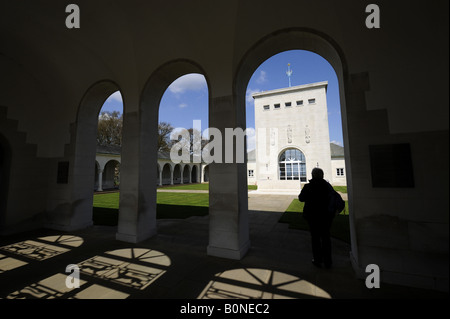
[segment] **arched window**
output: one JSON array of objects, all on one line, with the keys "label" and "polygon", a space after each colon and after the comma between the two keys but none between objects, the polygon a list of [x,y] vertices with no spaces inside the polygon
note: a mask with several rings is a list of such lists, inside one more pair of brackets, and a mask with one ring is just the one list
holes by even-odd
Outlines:
[{"label": "arched window", "polygon": [[280,155],[279,162],[279,180],[299,180],[302,182],[306,182],[306,163],[304,154],[300,150],[291,148],[286,150]]}]

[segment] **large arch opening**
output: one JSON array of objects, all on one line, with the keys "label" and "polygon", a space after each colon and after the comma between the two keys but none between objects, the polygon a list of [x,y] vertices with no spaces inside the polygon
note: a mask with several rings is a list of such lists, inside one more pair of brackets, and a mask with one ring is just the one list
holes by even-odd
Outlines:
[{"label": "large arch opening", "polygon": [[[95,174],[96,170],[97,137],[98,121],[100,111],[105,102],[111,95],[119,90],[118,85],[111,81],[105,80],[94,84],[87,90],[80,103],[74,135],[73,150],[73,154],[69,163],[69,180],[72,186],[68,195],[69,205],[60,205],[51,215],[50,226],[57,229],[68,230],[80,229],[89,226],[93,224],[93,186],[96,180]],[[102,179],[100,178],[101,167],[98,167],[97,174],[98,172],[99,183]]]},{"label": "large arch opening", "polygon": [[[121,201],[117,239],[132,242],[137,242],[156,234],[157,202],[157,186],[154,182],[157,178],[157,171],[153,168],[158,162],[158,158],[161,154],[158,150],[158,128],[161,102],[166,91],[173,82],[183,76],[190,74],[201,74],[207,83],[205,73],[201,67],[192,61],[182,59],[166,63],[154,71],[145,85],[141,95],[139,107],[139,117],[128,119],[131,121],[135,121],[139,136],[139,145],[135,167],[123,167],[123,171],[129,170],[131,174],[139,175],[139,180],[121,180],[128,192],[124,195],[124,187],[121,187],[121,198],[126,195],[127,202]],[[173,105],[179,109],[183,109],[181,103]],[[209,89],[205,95],[209,105]],[[123,137],[125,143],[127,137]],[[132,190],[137,188],[138,192]]]},{"label": "large arch opening", "polygon": [[[161,99],[159,106],[158,141],[158,153],[162,158],[172,160],[170,150],[178,149],[177,156],[187,155],[188,161],[183,159],[180,164],[181,175],[176,165],[182,158],[175,159],[173,177],[173,184],[182,184],[197,183],[199,178],[193,178],[191,170],[194,165],[202,165],[201,151],[207,143],[208,113],[209,98],[207,81],[202,73],[189,73],[181,76],[174,80],[166,89]],[[191,189],[199,188],[204,189],[210,185],[204,185],[202,186],[191,186]]]},{"label": "large arch opening", "polygon": [[[344,79],[347,78],[346,63],[343,55],[337,44],[329,37],[313,30],[297,28],[277,31],[263,38],[252,46],[243,57],[238,66],[234,84],[234,88],[237,98],[237,109],[247,109],[247,128],[251,127],[248,110],[245,105],[252,95],[265,95],[261,91],[269,89],[265,88],[259,90],[255,87],[249,86],[251,79],[259,77],[263,80],[260,67],[264,62],[277,55],[295,50],[309,51],[319,56],[327,61],[334,71],[337,85],[335,89],[338,95],[339,109],[339,118],[342,122],[342,146],[348,146],[344,83]],[[280,110],[305,106],[315,104],[314,97],[304,99],[303,105],[300,100],[286,101],[275,101],[261,105],[261,110],[274,113]],[[345,175],[347,183],[347,193],[349,201],[349,210],[352,211],[351,165],[348,148],[344,148],[345,156]],[[291,140],[292,131],[296,128],[285,123],[285,129],[278,134],[284,135],[286,144],[290,144],[292,148],[302,149]],[[355,258],[357,253],[355,235],[352,217],[351,214],[349,219],[351,244]],[[286,74],[289,70],[288,63],[292,61],[287,60],[279,71],[284,76],[285,85],[281,87],[290,87],[289,78]],[[313,163],[307,164],[306,179],[310,178],[310,172],[314,167],[324,165],[319,160]],[[311,128],[303,127],[302,131],[304,140]],[[272,167],[279,168],[278,156],[275,163]],[[267,140],[270,144],[271,132],[267,132]],[[298,195],[301,186],[300,182],[296,187]],[[265,163],[264,168],[270,168],[270,163]],[[247,165],[248,177],[252,172]],[[309,83],[298,83],[292,86],[308,84]],[[281,150],[277,149],[275,153],[279,155]],[[275,170],[275,175],[279,176],[280,172]],[[267,174],[264,179],[272,178]],[[298,74],[303,70],[297,70]],[[331,165],[329,171],[331,175]],[[260,184],[257,189],[260,190]]]},{"label": "large arch opening", "polygon": [[120,203],[119,199],[120,175],[122,138],[123,122],[123,100],[120,91],[116,91],[109,96],[104,102],[97,116],[96,148],[95,161],[95,170],[93,200],[93,222],[97,225],[103,225],[116,226],[118,222],[118,215]]},{"label": "large arch opening", "polygon": [[[195,72],[185,74],[175,79],[166,89],[159,104],[158,143],[159,154],[164,154],[164,161],[170,160],[173,168],[170,187],[166,187],[157,193],[157,218],[187,218],[192,216],[208,214],[209,200],[208,194],[197,192],[207,190],[210,184],[192,184],[197,181],[192,175],[192,166],[201,165],[201,152],[206,141],[202,137],[203,130],[208,129],[208,86],[204,74]],[[164,132],[169,134],[163,136]]]}]

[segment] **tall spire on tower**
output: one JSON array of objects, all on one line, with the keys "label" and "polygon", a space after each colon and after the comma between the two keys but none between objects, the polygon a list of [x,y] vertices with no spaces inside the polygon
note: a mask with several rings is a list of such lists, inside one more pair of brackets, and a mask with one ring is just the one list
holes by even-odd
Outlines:
[{"label": "tall spire on tower", "polygon": [[288,63],[288,71],[287,69],[286,74],[288,77],[289,83],[289,87],[291,87],[291,76],[293,72],[290,68],[290,63]]}]

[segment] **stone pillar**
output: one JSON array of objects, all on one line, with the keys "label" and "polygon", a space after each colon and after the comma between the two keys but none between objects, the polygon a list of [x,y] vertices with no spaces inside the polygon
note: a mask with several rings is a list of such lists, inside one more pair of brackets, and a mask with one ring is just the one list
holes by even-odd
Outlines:
[{"label": "stone pillar", "polygon": [[[209,196],[210,200],[209,209],[209,244],[207,248],[208,255],[232,259],[241,259],[246,253],[250,247],[248,217],[248,197],[246,171],[246,163],[211,163],[209,166]],[[245,129],[245,109],[239,110],[238,111],[232,95],[225,97],[214,98],[210,107],[210,126],[219,129],[222,133],[222,149],[225,150],[225,128],[235,128],[239,126]],[[225,158],[224,151],[221,158]]]},{"label": "stone pillar", "polygon": [[180,168],[181,178],[180,184],[184,184],[184,171],[185,165],[183,166],[180,165],[181,169]]},{"label": "stone pillar", "polygon": [[160,170],[159,173],[159,186],[162,186],[162,170]]},{"label": "stone pillar", "polygon": [[170,175],[171,173],[170,185],[174,185],[174,181],[173,177],[174,173],[174,170],[171,166],[171,170]]},{"label": "stone pillar", "polygon": [[121,181],[120,204],[118,228],[115,239],[127,242],[136,243],[146,239],[156,234],[156,186],[154,182],[157,177],[157,172],[153,165],[148,165],[148,163],[155,163],[157,159],[156,144],[157,139],[156,137],[157,117],[155,114],[149,114],[149,119],[140,125],[140,118],[138,112],[130,112],[125,114],[124,119],[124,123],[122,151]]},{"label": "stone pillar", "polygon": [[98,171],[98,187],[97,191],[103,191],[102,184],[103,175],[103,171],[104,170],[100,169]]},{"label": "stone pillar", "polygon": [[192,167],[190,167],[191,169],[189,171],[189,184],[193,183],[192,182]]}]

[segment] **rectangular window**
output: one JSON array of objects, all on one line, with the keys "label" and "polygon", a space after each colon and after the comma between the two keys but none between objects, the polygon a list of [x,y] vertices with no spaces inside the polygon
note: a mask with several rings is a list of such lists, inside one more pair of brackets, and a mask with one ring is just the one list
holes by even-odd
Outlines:
[{"label": "rectangular window", "polygon": [[308,103],[311,104],[315,104],[316,102],[315,98],[311,98],[313,99],[308,99]]},{"label": "rectangular window", "polygon": [[285,105],[285,107],[291,107],[291,102],[286,102]]},{"label": "rectangular window", "polygon": [[280,108],[280,104],[278,103],[279,104],[275,104],[274,107],[275,109],[279,109]]},{"label": "rectangular window", "polygon": [[270,108],[270,106],[268,105],[264,105],[263,108],[265,110],[269,110]]},{"label": "rectangular window", "polygon": [[303,104],[303,100],[298,100],[300,101],[296,101],[296,105],[298,106],[302,106]]},{"label": "rectangular window", "polygon": [[248,177],[254,177],[254,170],[248,170]]},{"label": "rectangular window", "polygon": [[344,176],[344,169],[342,168],[337,168],[336,170],[337,176]]}]

